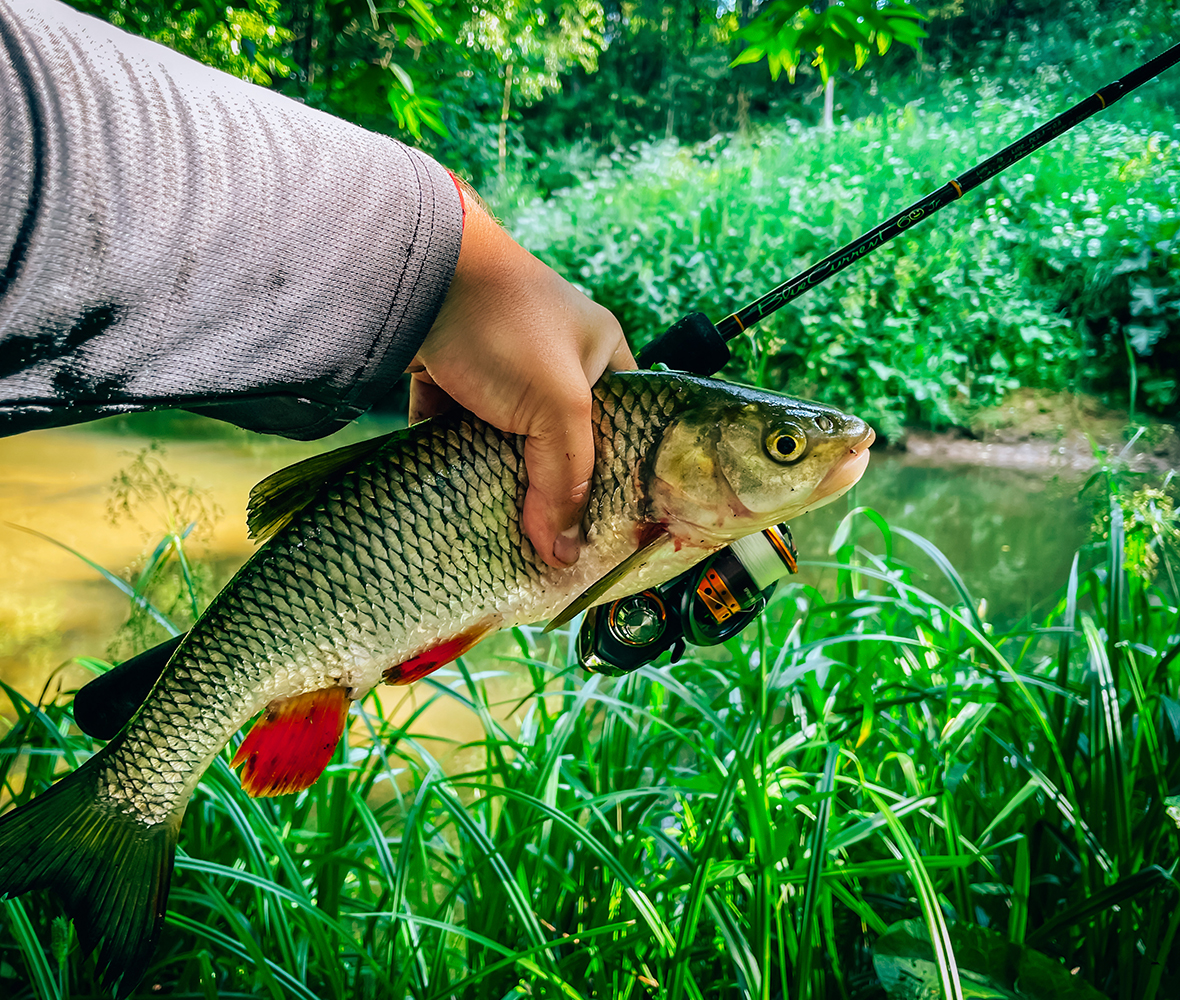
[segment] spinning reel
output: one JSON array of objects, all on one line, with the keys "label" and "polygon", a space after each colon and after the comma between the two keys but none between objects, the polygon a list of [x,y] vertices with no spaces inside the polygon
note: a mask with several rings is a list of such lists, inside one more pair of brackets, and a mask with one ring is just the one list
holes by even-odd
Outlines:
[{"label": "spinning reel", "polygon": [[738,540],[667,583],[588,610],[578,635],[577,652],[580,664],[590,671],[615,676],[627,674],[671,649],[673,661],[681,657],[687,643],[702,646],[718,645],[738,633],[763,612],[780,578],[797,571],[797,551],[787,524],[782,524]]}]

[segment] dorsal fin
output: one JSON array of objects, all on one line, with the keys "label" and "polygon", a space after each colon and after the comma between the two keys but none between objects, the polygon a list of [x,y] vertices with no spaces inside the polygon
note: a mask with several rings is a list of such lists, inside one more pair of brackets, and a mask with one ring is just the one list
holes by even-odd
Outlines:
[{"label": "dorsal fin", "polygon": [[284,527],[305,506],[311,501],[321,486],[335,475],[359,464],[378,451],[396,432],[392,432],[314,456],[277,471],[256,484],[250,492],[247,511],[247,523],[249,537],[259,542],[266,541]]}]

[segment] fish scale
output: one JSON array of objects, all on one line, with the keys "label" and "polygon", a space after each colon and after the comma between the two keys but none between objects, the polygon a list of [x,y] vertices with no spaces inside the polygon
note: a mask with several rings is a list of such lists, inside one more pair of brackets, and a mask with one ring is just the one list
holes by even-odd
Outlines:
[{"label": "fish scale", "polygon": [[[0,896],[51,886],[63,897],[85,948],[99,945],[98,968],[125,994],[135,985],[162,927],[180,817],[201,775],[238,729],[261,711],[260,721],[238,750],[253,791],[267,795],[307,787],[327,763],[344,724],[349,697],[360,698],[384,678],[411,681],[455,657],[494,628],[547,619],[583,595],[598,602],[668,580],[730,541],[800,513],[847,490],[862,472],[873,433],[860,421],[834,409],[757,390],[671,373],[634,372],[605,375],[594,388],[595,464],[584,527],[587,541],[575,566],[559,569],[544,564],[522,533],[521,518],[527,484],[523,438],[502,433],[463,411],[300,463],[259,484],[249,524],[269,538],[218,595],[179,646],[165,643],[163,673],[126,724],[91,760],[20,809],[0,818]],[[286,758],[289,737],[307,757]]]}]

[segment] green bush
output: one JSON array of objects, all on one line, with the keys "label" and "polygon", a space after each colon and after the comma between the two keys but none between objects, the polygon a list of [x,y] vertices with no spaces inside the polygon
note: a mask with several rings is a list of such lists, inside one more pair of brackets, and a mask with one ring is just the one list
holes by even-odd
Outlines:
[{"label": "green bush", "polygon": [[[737,354],[726,374],[847,406],[893,436],[907,423],[963,426],[976,407],[990,405],[1015,386],[1100,391],[1126,406],[1135,387],[1135,407],[1166,413],[1180,394],[1175,373],[1180,341],[1175,331],[1180,287],[1169,264],[1180,221],[1180,145],[1173,136],[1095,118],[788,306],[734,344]],[[791,122],[748,141],[719,139],[696,147],[652,143],[612,157],[547,199],[520,199],[506,211],[513,235],[618,314],[634,345],[641,345],[687,312],[699,310],[718,320],[983,159],[1055,113],[1033,97],[1013,98],[981,78],[945,84],[942,113],[915,107],[840,125],[832,134]]]}]

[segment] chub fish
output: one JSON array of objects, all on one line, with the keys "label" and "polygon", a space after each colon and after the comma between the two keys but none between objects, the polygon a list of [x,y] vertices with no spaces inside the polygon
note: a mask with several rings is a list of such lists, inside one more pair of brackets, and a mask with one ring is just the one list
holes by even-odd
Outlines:
[{"label": "chub fish", "polygon": [[180,820],[202,773],[241,727],[259,717],[233,758],[248,793],[271,796],[310,786],[330,760],[347,720],[348,706],[381,682],[410,683],[460,655],[497,628],[549,619],[576,599],[595,604],[663,583],[730,542],[829,502],[849,489],[864,472],[874,434],[863,421],[828,406],[671,371],[606,374],[595,387],[596,463],[585,524],[586,544],[576,565],[562,570],[544,564],[521,533],[520,514],[527,485],[522,442],[461,411],[316,457],[276,473],[254,489],[248,519],[253,535],[265,540],[185,636],[147,654],[165,665],[146,697],[122,709],[110,741],[86,763],[23,807],[0,818],[0,895],[50,887],[61,895],[85,947],[99,947],[98,968],[120,996],[134,988],[162,926]]}]

